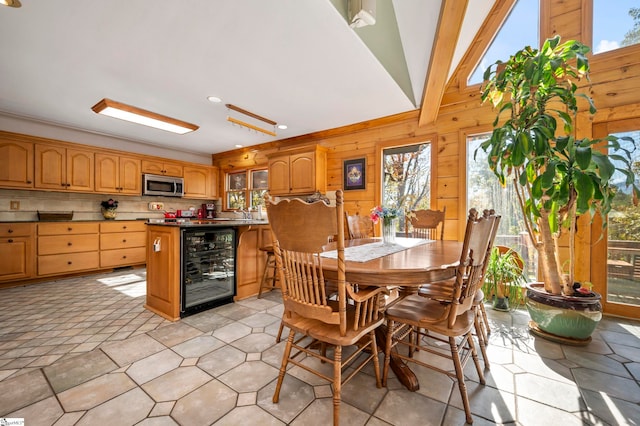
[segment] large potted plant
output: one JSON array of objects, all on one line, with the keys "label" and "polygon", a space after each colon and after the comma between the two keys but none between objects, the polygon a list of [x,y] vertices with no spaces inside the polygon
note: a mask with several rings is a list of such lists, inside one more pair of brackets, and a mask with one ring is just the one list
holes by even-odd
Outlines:
[{"label": "large potted plant", "polygon": [[[482,103],[490,102],[497,111],[492,136],[479,147],[487,153],[489,166],[503,186],[512,178],[524,217],[526,229],[537,251],[544,285],[529,285],[527,306],[532,317],[532,330],[552,338],[556,336],[587,342],[601,315],[600,295],[574,283],[576,226],[578,214],[601,215],[605,226],[612,199],[618,189],[610,183],[616,169],[624,174],[627,186],[632,186],[637,196],[639,190],[634,184],[630,152],[621,146],[618,139],[611,136],[604,139],[577,138],[574,122],[579,108],[594,114],[596,110],[591,99],[579,90],[589,78],[588,47],[578,41],[570,40],[560,44],[560,36],[547,40],[539,50],[527,47],[515,53],[505,62],[498,61],[486,70],[481,95]],[[559,257],[558,239],[568,232],[569,260],[563,265]]]}]

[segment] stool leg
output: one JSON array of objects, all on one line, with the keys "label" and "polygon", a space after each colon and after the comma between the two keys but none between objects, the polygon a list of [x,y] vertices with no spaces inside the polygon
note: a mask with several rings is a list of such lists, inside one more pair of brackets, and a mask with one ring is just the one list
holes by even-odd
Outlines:
[{"label": "stool leg", "polygon": [[[275,288],[276,276],[276,269],[275,256],[271,253],[267,253],[267,257],[261,283],[259,290],[258,298],[261,298],[262,292],[264,288],[268,288],[271,290]],[[269,277],[269,269],[273,266],[273,277]],[[270,288],[267,283],[269,280],[272,281]]]}]

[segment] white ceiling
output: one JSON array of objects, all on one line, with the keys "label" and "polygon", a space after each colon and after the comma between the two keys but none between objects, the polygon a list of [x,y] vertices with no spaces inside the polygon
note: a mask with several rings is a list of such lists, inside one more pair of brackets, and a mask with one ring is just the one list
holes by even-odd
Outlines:
[{"label": "white ceiling", "polygon": [[[210,154],[236,149],[235,144],[249,146],[378,118],[419,108],[440,8],[440,0],[378,0],[377,26],[352,30],[345,19],[347,0],[191,0],[187,2],[148,0],[123,1],[51,0],[21,0],[22,8],[0,7],[0,115],[29,119],[188,152]],[[199,125],[196,132],[178,135],[95,114],[90,107],[105,97]],[[288,126],[276,138],[230,125],[226,120],[228,113],[225,103],[230,103]],[[456,66],[495,0],[471,0],[469,5],[452,67]],[[211,104],[206,98],[211,95],[224,99],[222,104]]]}]

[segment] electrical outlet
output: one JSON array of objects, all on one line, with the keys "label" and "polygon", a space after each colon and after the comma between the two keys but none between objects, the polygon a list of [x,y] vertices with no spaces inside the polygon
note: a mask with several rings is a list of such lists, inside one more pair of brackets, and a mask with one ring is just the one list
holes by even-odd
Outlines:
[{"label": "electrical outlet", "polygon": [[158,202],[150,202],[148,206],[149,210],[154,211],[164,210],[164,203]]},{"label": "electrical outlet", "polygon": [[19,210],[20,208],[20,201],[12,201],[14,200],[10,201],[10,210]]}]

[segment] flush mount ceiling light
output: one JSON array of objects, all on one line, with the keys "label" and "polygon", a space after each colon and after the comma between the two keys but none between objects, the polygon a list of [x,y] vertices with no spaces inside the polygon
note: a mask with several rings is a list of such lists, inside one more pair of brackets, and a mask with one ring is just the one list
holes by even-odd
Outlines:
[{"label": "flush mount ceiling light", "polygon": [[11,7],[17,8],[21,7],[21,4],[19,0],[0,0],[0,5],[3,5]]},{"label": "flush mount ceiling light", "polygon": [[273,131],[268,130],[261,127],[233,117],[230,115],[227,116],[227,120],[233,124],[241,126],[251,130],[258,131],[275,137],[276,135],[275,128],[278,124],[274,121],[266,118],[243,109],[231,104],[226,104],[226,106],[229,110],[229,113],[234,112],[241,114],[257,121],[269,124],[273,127]]},{"label": "flush mount ceiling light", "polygon": [[115,101],[104,98],[91,108],[94,112],[116,118],[179,134],[184,134],[198,129],[199,126],[179,120]]}]

